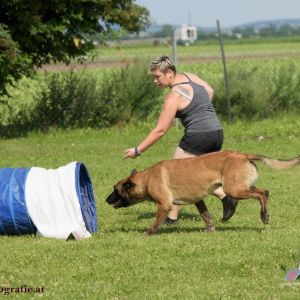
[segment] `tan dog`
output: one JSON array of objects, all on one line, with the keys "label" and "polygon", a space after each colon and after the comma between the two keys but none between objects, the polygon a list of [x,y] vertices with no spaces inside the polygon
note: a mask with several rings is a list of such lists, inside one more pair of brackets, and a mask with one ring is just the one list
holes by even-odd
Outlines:
[{"label": "tan dog", "polygon": [[203,200],[204,197],[212,193],[217,187],[222,186],[226,194],[237,200],[251,198],[259,200],[261,207],[261,218],[263,223],[267,224],[269,220],[267,209],[268,196],[269,192],[255,187],[254,184],[258,176],[258,171],[254,161],[260,161],[272,168],[277,169],[288,169],[300,164],[300,156],[290,160],[279,160],[253,154],[246,154],[230,151],[222,151],[206,154],[198,157],[182,159],[177,159],[162,161],[151,167],[141,172],[133,171],[131,175],[118,182],[114,187],[114,191],[107,197],[106,202],[116,208],[127,207],[147,199],[156,203],[157,209],[156,216],[152,225],[147,232],[150,235],[156,233],[160,226],[164,221],[173,204],[195,204],[199,212],[206,223],[208,231],[214,231],[214,226],[211,217]]}]

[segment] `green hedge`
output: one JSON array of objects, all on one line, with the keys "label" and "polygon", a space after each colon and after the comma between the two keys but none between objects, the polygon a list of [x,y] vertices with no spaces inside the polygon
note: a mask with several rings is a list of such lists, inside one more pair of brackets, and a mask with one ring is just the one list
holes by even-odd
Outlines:
[{"label": "green hedge", "polygon": [[[64,128],[87,127],[99,128],[122,124],[133,119],[145,120],[150,118],[154,113],[160,109],[162,91],[154,87],[152,77],[147,74],[147,65],[135,64],[121,69],[106,71],[99,74],[90,71],[54,73],[47,73],[43,76],[39,75],[33,82],[35,93],[29,95],[26,86],[30,81],[23,79],[15,89],[11,91],[11,97],[6,99],[9,105],[0,107],[0,113],[3,117],[0,122],[0,136],[11,136],[23,134],[30,130],[36,129],[46,131],[49,127]],[[20,95],[23,88],[26,92],[23,101]]]},{"label": "green hedge", "polygon": [[[100,128],[123,124],[132,120],[149,120],[153,121],[157,118],[161,108],[165,91],[161,90],[153,85],[153,78],[147,74],[147,64],[137,64],[118,69],[103,71],[94,71],[88,70],[77,72],[50,73],[40,74],[34,79],[23,78],[16,86],[16,88],[8,87],[10,95],[5,101],[8,105],[0,105],[0,136],[14,136],[26,133],[31,130],[46,130],[51,127],[62,128],[70,128],[87,127]],[[300,109],[300,61],[289,59],[291,60],[240,62],[230,63],[228,67],[230,82],[230,91],[231,109],[233,120],[241,118],[254,119],[265,119],[283,111],[296,110]],[[227,118],[227,101],[222,70],[222,65],[218,64],[192,65],[180,66],[180,71],[187,71],[196,73],[215,88],[214,105],[219,116]]]},{"label": "green hedge", "polygon": [[[230,66],[228,70],[230,85],[230,94],[231,112],[234,119],[245,118],[258,120],[270,117],[283,111],[296,110],[300,109],[300,64],[296,62],[288,61],[272,65],[266,64],[246,64],[236,63]],[[226,117],[228,112],[227,105],[227,100],[224,79],[217,83],[214,99],[214,105],[219,115]]]},{"label": "green hedge", "polygon": [[71,72],[64,74],[52,74],[47,76],[48,89],[43,90],[41,97],[37,99],[37,103],[32,115],[33,124],[38,128],[46,129],[50,127],[70,128],[71,127],[106,127],[126,122],[134,118],[145,119],[148,115],[159,102],[161,90],[153,88],[152,78],[148,74],[144,66],[140,65],[135,65],[117,70],[104,73],[100,82],[96,76],[89,73],[81,73]]}]

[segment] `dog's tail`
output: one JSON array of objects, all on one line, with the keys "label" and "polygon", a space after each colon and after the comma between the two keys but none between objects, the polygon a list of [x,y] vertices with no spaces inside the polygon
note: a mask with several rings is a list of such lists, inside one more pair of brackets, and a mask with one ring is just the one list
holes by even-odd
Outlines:
[{"label": "dog's tail", "polygon": [[246,158],[250,161],[260,161],[267,165],[269,167],[273,169],[277,169],[281,170],[286,169],[290,169],[300,164],[300,156],[297,156],[296,158],[288,160],[279,159],[275,159],[263,156],[252,154],[248,154]]}]

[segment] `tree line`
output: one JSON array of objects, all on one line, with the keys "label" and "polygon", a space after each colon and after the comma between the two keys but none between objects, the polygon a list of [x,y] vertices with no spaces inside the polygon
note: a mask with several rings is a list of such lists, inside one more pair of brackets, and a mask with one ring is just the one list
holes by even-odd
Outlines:
[{"label": "tree line", "polygon": [[[236,27],[232,29],[228,30],[228,29],[223,30],[223,35],[228,38],[236,38],[267,37],[277,37],[296,36],[300,36],[300,26],[293,26],[288,24],[277,26],[271,24],[260,28],[254,26],[244,27]],[[167,24],[163,24],[161,29],[155,32],[149,33],[149,36],[154,37],[165,37],[172,36],[174,31],[176,27],[173,25]],[[214,30],[204,30],[200,27],[198,30],[198,40],[215,39],[217,32],[217,28]]]}]

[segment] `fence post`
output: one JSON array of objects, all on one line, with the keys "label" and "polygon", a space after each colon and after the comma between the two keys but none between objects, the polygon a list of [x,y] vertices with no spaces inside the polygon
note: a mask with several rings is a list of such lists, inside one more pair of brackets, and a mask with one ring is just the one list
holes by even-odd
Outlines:
[{"label": "fence post", "polygon": [[[172,46],[173,60],[176,68],[177,66],[177,42],[176,29],[174,29],[173,34],[173,41]],[[179,118],[175,118],[175,124],[177,130],[179,128],[178,119]]]},{"label": "fence post", "polygon": [[172,45],[173,59],[175,66],[177,65],[177,55],[176,50],[177,44],[176,29],[173,32],[173,41]]},{"label": "fence post", "polygon": [[223,41],[221,33],[220,24],[218,19],[217,22],[217,26],[219,41],[221,50],[222,58],[224,73],[225,85],[226,91],[227,105],[228,121],[230,124],[232,120],[231,111],[230,95],[229,82],[227,70],[225,53],[224,48]]}]

